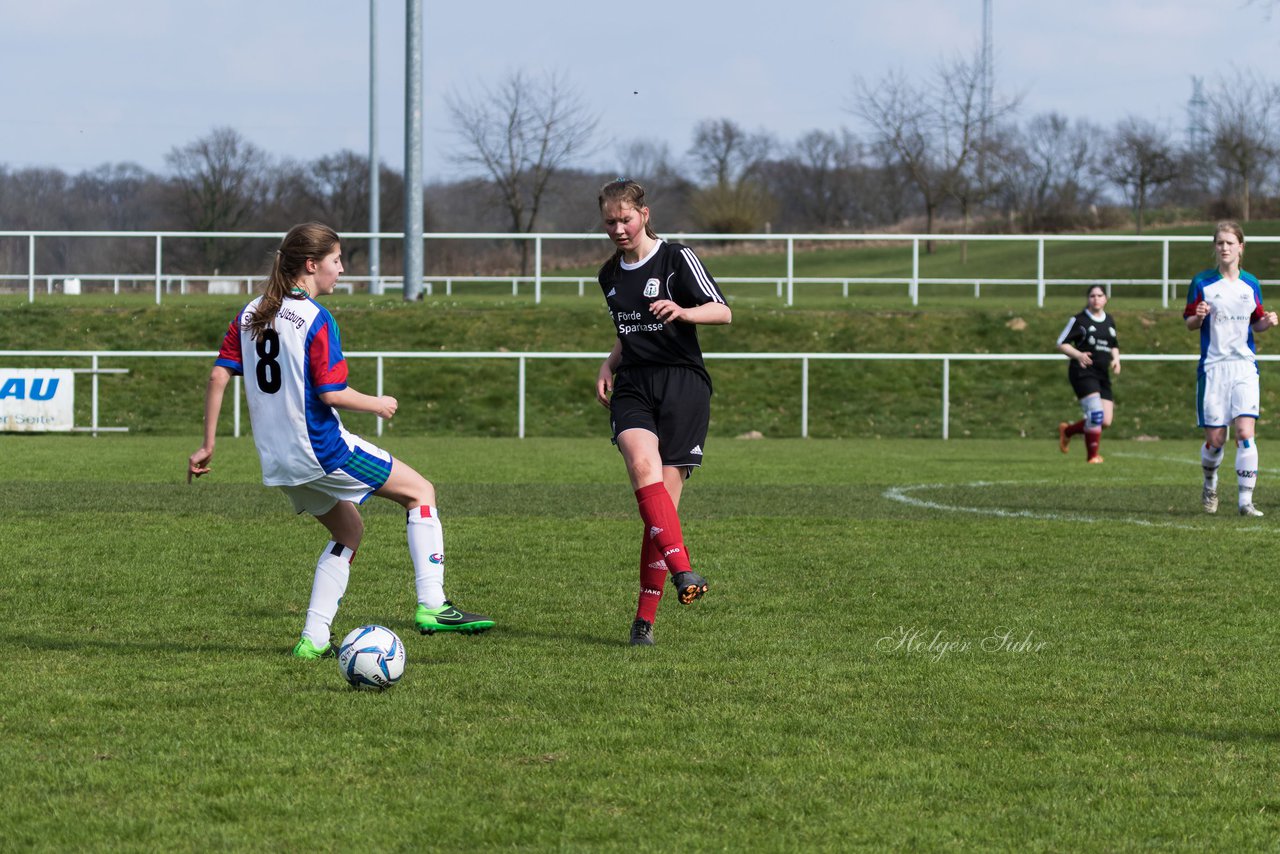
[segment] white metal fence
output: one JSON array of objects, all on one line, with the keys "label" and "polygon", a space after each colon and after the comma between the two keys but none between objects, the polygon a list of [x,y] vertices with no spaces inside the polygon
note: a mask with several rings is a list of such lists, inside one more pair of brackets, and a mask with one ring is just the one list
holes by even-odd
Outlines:
[{"label": "white metal fence", "polygon": [[[904,287],[912,305],[918,305],[921,285],[972,285],[977,298],[983,285],[1019,285],[1036,287],[1037,304],[1043,306],[1047,288],[1059,285],[1083,285],[1100,282],[1108,286],[1138,284],[1160,286],[1162,305],[1168,307],[1177,283],[1190,279],[1186,270],[1171,278],[1169,256],[1172,243],[1201,244],[1205,246],[1205,267],[1210,263],[1208,236],[1028,235],[954,234],[758,234],[736,235],[690,233],[669,235],[680,241],[769,243],[785,247],[785,269],[779,276],[760,278],[716,277],[721,283],[771,283],[788,306],[794,304],[796,286],[839,283],[847,297],[850,285],[881,284]],[[165,241],[189,239],[281,239],[279,232],[238,232],[0,231],[0,237],[26,241],[27,271],[0,273],[0,282],[25,282],[29,301],[35,301],[38,281],[49,294],[60,283],[111,283],[113,290],[144,285],[154,289],[156,304],[175,289],[182,294],[195,283],[228,282],[247,291],[262,277],[258,274],[188,276],[164,273]],[[932,278],[921,276],[920,245],[931,242],[1015,242],[1035,247],[1036,275],[1032,278]],[[1108,279],[1104,274],[1086,279],[1051,278],[1046,273],[1046,247],[1068,243],[1121,244],[1150,244],[1160,249],[1159,275],[1137,279]],[[153,266],[151,270],[122,273],[36,270],[38,241],[56,238],[91,238],[144,239],[153,243]],[[910,244],[911,260],[901,276],[796,277],[795,270],[796,244]],[[573,284],[581,296],[591,279],[547,275],[543,268],[543,248],[548,242],[604,240],[600,233],[424,233],[423,241],[468,240],[532,241],[534,272],[528,276],[488,277],[435,274],[424,276],[423,290],[430,295],[438,285],[450,294],[455,285],[478,282],[509,282],[515,295],[522,285],[532,288],[535,303],[541,303],[545,284]],[[398,277],[346,276],[347,286],[362,285],[374,293],[404,286]],[[403,240],[403,233],[344,233],[343,240]],[[1280,237],[1249,237],[1250,242],[1280,242]]]},{"label": "white metal fence", "polygon": [[[705,353],[707,360],[749,360],[799,363],[800,370],[798,394],[801,414],[800,437],[809,437],[809,373],[811,363],[826,361],[928,361],[941,363],[941,438],[949,439],[950,397],[950,371],[952,362],[985,362],[1066,361],[1062,354],[854,353],[779,353]],[[410,351],[361,351],[344,353],[347,360],[376,359],[376,394],[383,394],[387,360],[445,359],[462,360],[505,360],[517,362],[513,393],[517,404],[516,434],[520,439],[526,437],[526,368],[530,360],[603,360],[606,354],[577,352],[501,352],[479,351],[426,352]],[[100,426],[99,401],[99,374],[123,373],[121,369],[100,367],[102,359],[119,360],[158,358],[197,358],[212,364],[216,354],[211,352],[165,351],[0,350],[0,358],[72,358],[90,360],[90,369],[81,372],[91,374],[92,424],[86,429],[94,433],[126,430],[126,428]],[[1199,357],[1193,354],[1149,355],[1125,353],[1125,363],[1138,361],[1163,362],[1196,361]],[[233,435],[240,436],[243,430],[240,379],[236,376],[233,386]],[[1258,361],[1280,361],[1280,355],[1271,356],[1259,355]],[[383,435],[383,422],[377,418],[377,435]]]}]

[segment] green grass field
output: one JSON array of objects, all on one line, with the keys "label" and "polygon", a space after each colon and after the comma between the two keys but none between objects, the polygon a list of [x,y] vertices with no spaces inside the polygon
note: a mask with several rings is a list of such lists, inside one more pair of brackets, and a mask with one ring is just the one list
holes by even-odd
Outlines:
[{"label": "green grass field", "polygon": [[1058,454],[1054,441],[714,441],[682,504],[687,542],[712,591],[690,608],[664,600],[652,649],[625,644],[636,597],[639,524],[617,455],[604,440],[387,438],[385,444],[436,481],[446,529],[450,593],[466,607],[493,614],[499,627],[476,638],[411,635],[412,587],[400,510],[384,502],[367,508],[367,532],[335,629],[384,622],[408,642],[406,679],[385,695],[347,690],[333,661],[302,663],[287,656],[302,622],[322,530],[260,484],[251,441],[222,439],[212,475],[188,487],[182,473],[196,437],[5,436],[0,488],[4,536],[0,631],[8,657],[0,694],[0,850],[407,850],[647,851],[698,850],[1262,850],[1280,835],[1278,692],[1271,681],[1279,599],[1269,541],[1280,514],[1280,470],[1263,443],[1257,519],[1200,513],[1196,441],[1104,441],[1105,466]]}]

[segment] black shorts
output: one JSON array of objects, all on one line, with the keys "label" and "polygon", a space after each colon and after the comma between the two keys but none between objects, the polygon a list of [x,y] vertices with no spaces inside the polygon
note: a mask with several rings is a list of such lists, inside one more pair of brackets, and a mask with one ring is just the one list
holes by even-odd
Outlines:
[{"label": "black shorts", "polygon": [[1098,392],[1103,400],[1113,401],[1113,396],[1109,371],[1109,365],[1093,365],[1087,368],[1081,368],[1076,362],[1072,361],[1069,367],[1069,379],[1078,400]]},{"label": "black shorts", "polygon": [[630,429],[645,429],[658,436],[661,459],[664,466],[693,467],[701,465],[709,422],[711,388],[707,381],[697,370],[686,367],[643,367],[629,368],[617,374],[610,405],[612,437],[615,445],[620,432]]}]

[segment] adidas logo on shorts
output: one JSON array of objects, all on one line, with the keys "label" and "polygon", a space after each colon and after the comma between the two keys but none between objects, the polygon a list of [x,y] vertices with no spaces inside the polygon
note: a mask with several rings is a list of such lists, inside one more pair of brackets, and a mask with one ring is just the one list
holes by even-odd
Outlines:
[{"label": "adidas logo on shorts", "polygon": [[693,449],[689,452],[693,455],[703,456],[703,452],[700,445],[695,445]]}]

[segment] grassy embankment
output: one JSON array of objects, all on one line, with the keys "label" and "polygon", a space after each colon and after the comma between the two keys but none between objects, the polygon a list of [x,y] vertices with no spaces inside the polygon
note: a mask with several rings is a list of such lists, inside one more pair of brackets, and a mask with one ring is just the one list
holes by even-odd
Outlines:
[{"label": "grassy embankment", "polygon": [[[972,285],[923,286],[920,305],[912,307],[900,285],[854,285],[845,299],[839,285],[798,285],[795,306],[783,306],[772,285],[725,284],[736,314],[734,325],[700,332],[706,352],[799,353],[1051,353],[1062,324],[1084,304],[1080,287],[1052,286],[1044,308],[1036,306],[1032,287],[986,286],[975,300]],[[549,284],[541,306],[525,291],[513,298],[509,285],[457,285],[452,296],[436,294],[417,304],[360,295],[327,298],[340,323],[346,351],[519,351],[604,353],[613,339],[598,296]],[[149,291],[117,296],[0,298],[6,321],[0,325],[0,349],[134,349],[212,352],[242,297],[168,295],[159,307]],[[940,436],[942,372],[939,362],[813,362],[810,369],[809,434],[815,437]],[[512,360],[391,360],[386,361],[386,392],[401,398],[400,414],[386,429],[404,435],[513,435],[517,425],[517,368]],[[1055,423],[1076,413],[1063,362],[954,362],[950,368],[951,436],[985,437],[1051,436]],[[141,432],[196,435],[199,425],[206,359],[103,359],[103,367],[129,367],[129,375],[101,378],[101,423]],[[800,367],[796,360],[710,360],[716,387],[712,434],[729,437],[756,430],[768,437],[798,436],[801,424]],[[1126,354],[1194,354],[1197,340],[1183,327],[1179,309],[1187,278],[1209,263],[1207,242],[1171,246],[1170,273],[1179,290],[1167,309],[1154,286],[1116,285],[1112,306]],[[1186,362],[1153,363],[1130,360],[1118,381],[1115,438],[1191,435],[1193,368]],[[596,360],[530,360],[527,370],[527,434],[535,436],[593,436],[604,430],[603,414],[591,397]],[[1159,246],[1116,243],[1049,243],[1045,274],[1051,278],[1133,279],[1159,276]],[[1035,243],[971,243],[963,264],[959,244],[941,244],[936,255],[922,257],[922,277],[1035,277]],[[909,276],[910,245],[888,245],[814,250],[797,255],[797,277]],[[721,278],[785,275],[782,253],[708,248],[708,267]],[[1280,244],[1253,243],[1245,266],[1263,279],[1280,278]],[[376,382],[373,359],[352,359],[352,383],[371,392]],[[8,366],[59,365],[86,367],[86,360],[4,359]],[[88,379],[80,379],[77,423],[89,424]],[[1278,404],[1264,369],[1264,413]],[[373,420],[352,415],[347,422],[359,432],[372,432]],[[1279,223],[1254,224],[1251,233],[1280,232]],[[1206,226],[1167,231],[1203,235]],[[1272,339],[1262,335],[1259,352],[1267,353]],[[585,276],[590,269],[557,272]]]}]

